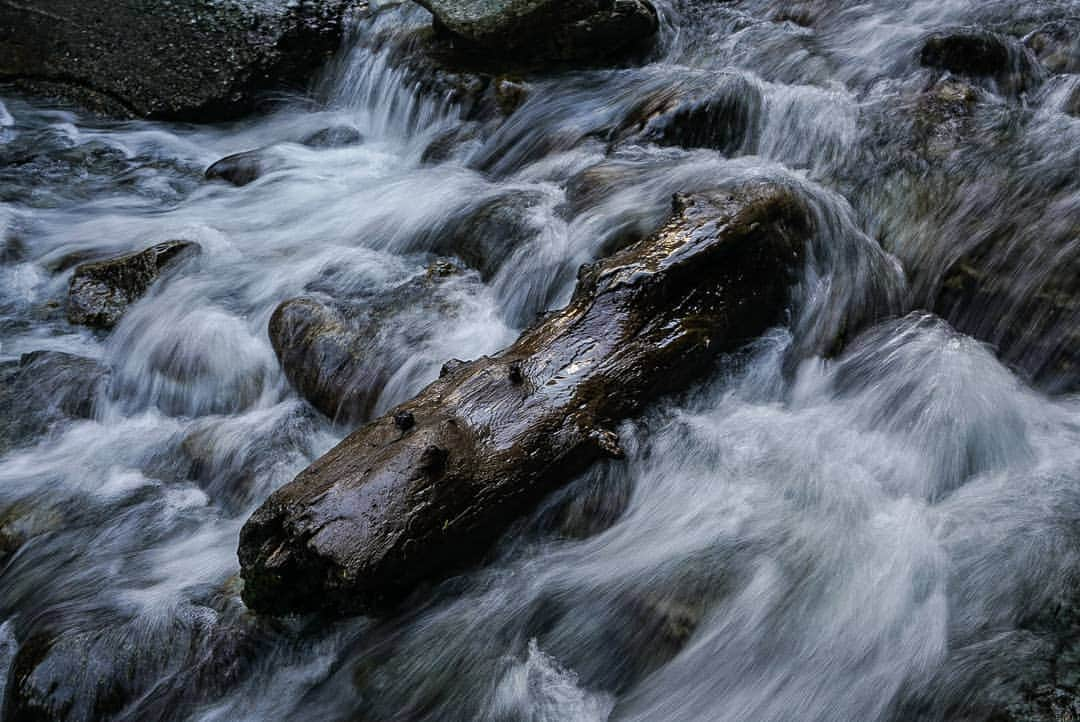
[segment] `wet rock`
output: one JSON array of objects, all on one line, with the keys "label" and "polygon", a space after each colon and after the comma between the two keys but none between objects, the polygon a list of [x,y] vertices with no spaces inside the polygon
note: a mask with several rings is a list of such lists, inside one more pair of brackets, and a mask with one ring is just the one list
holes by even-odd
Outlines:
[{"label": "wet rock", "polygon": [[482,278],[489,279],[495,274],[517,249],[541,232],[543,220],[533,215],[533,210],[545,200],[543,192],[531,190],[514,190],[480,198],[464,207],[440,225],[433,227],[421,244],[435,253],[458,258],[467,266],[480,272]]},{"label": "wet rock", "polygon": [[1080,17],[1049,22],[1028,34],[1024,39],[1025,46],[1032,51],[1043,66],[1053,73],[1080,73]]},{"label": "wet rock", "polygon": [[158,244],[145,250],[105,260],[81,264],[76,267],[70,283],[68,299],[68,319],[72,323],[105,329],[113,327],[131,304],[144,294],[168,266],[200,252],[199,244],[177,240]]},{"label": "wet rock", "polygon": [[64,524],[66,516],[62,508],[48,503],[46,499],[35,499],[28,501],[18,502],[0,510],[0,570],[2,570],[8,559],[24,544],[33,537],[58,529]]},{"label": "wet rock", "polygon": [[918,98],[915,105],[913,129],[914,139],[913,148],[928,160],[944,158],[961,146],[973,134],[974,108],[979,92],[970,85],[961,81],[948,79],[940,81],[932,88]]},{"label": "wet rock", "polygon": [[229,155],[215,162],[206,169],[204,176],[207,180],[221,180],[239,187],[252,183],[265,173],[267,164],[261,150],[251,150]]},{"label": "wet rock", "polygon": [[625,51],[650,39],[659,26],[655,8],[646,0],[586,0],[578,3],[561,0],[417,0],[435,16],[435,27],[465,46],[517,62],[527,59],[568,60],[598,59]]},{"label": "wet rock", "polygon": [[301,144],[314,148],[337,148],[360,144],[364,139],[363,135],[354,127],[347,125],[336,125],[315,132],[302,139]]},{"label": "wet rock", "polygon": [[921,50],[920,59],[921,65],[975,78],[985,78],[994,81],[997,89],[1008,94],[1019,94],[1036,87],[1044,81],[1045,74],[1031,53],[1018,40],[980,28],[961,28],[931,35],[925,42]]},{"label": "wet rock", "polygon": [[[434,382],[412,400],[358,430],[273,495],[243,526],[239,549],[246,604],[263,613],[284,613],[320,609],[344,613],[377,608],[403,598],[421,581],[445,575],[483,553],[508,524],[557,487],[609,453],[598,439],[657,395],[680,388],[712,367],[718,355],[738,348],[783,318],[793,277],[811,228],[807,209],[792,191],[775,185],[761,184],[676,197],[671,221],[655,235],[604,261],[582,268],[571,304],[529,329],[507,350],[472,362]],[[392,419],[401,412],[412,413],[416,425],[404,434]],[[518,364],[521,383],[511,382],[509,369]]]},{"label": "wet rock", "polygon": [[265,418],[252,422],[243,418],[211,416],[195,421],[179,443],[179,455],[183,461],[178,465],[169,463],[175,457],[170,455],[161,467],[152,470],[157,478],[195,481],[215,503],[231,514],[242,513],[265,494],[268,487],[272,488],[291,477],[290,471],[314,457],[312,441],[318,434],[317,412],[297,403],[296,410],[273,420],[268,428]]},{"label": "wet rock", "polygon": [[421,156],[421,162],[425,164],[436,164],[444,162],[453,157],[464,144],[477,138],[480,133],[480,125],[475,123],[463,123],[454,126],[437,134],[426,147]]},{"label": "wet rock", "polygon": [[448,264],[438,264],[422,277],[416,278],[380,296],[349,303],[332,302],[312,296],[286,300],[277,307],[269,322],[269,335],[275,352],[288,379],[298,393],[329,418],[344,424],[352,424],[369,419],[388,380],[414,356],[433,331],[431,321],[423,322],[418,317],[430,316],[445,317],[456,312],[451,293],[455,283],[475,283],[475,277],[462,276],[457,268]]},{"label": "wet rock", "polygon": [[92,623],[85,612],[63,615],[61,625],[50,624],[56,616],[29,620],[11,666],[3,708],[3,719],[35,721],[69,720],[83,722],[107,719],[140,720],[179,720],[193,707],[214,699],[244,678],[261,652],[264,637],[235,601],[227,599],[186,602],[173,611],[168,624],[147,625],[114,612],[107,625],[99,618]]},{"label": "wet rock", "polygon": [[0,453],[34,441],[55,424],[66,419],[91,418],[95,400],[103,391],[109,377],[109,370],[95,360],[56,351],[35,351],[24,355],[17,361],[0,365],[0,428]]},{"label": "wet rock", "polygon": [[1010,62],[1010,49],[1004,38],[990,31],[974,28],[962,28],[932,35],[926,39],[921,50],[920,63],[925,66],[973,76],[987,76],[1008,71]]},{"label": "wet rock", "polygon": [[166,3],[102,0],[90,4],[76,0],[0,2],[0,77],[16,79],[32,90],[61,95],[106,114],[198,121],[220,120],[239,116],[255,108],[260,93],[278,86],[303,84],[317,66],[338,48],[346,17],[365,5],[357,0],[332,0],[316,3],[268,3],[249,0],[176,0]]},{"label": "wet rock", "polygon": [[501,78],[495,81],[494,88],[495,99],[501,113],[505,116],[509,116],[528,99],[529,93],[529,87],[525,82]]},{"label": "wet rock", "polygon": [[[966,333],[993,343],[1005,361],[1023,371],[1046,391],[1066,393],[1080,389],[1080,256],[1067,244],[1047,233],[1047,248],[1011,251],[1006,248],[1007,238],[995,237],[965,253],[947,267],[933,309]],[[1056,264],[1037,276],[1022,270],[1035,258],[1049,256],[1055,246],[1060,249]],[[1069,249],[1074,251],[1069,257],[1062,257]]]},{"label": "wet rock", "polygon": [[635,142],[652,142],[658,145],[715,149],[727,155],[752,152],[755,145],[762,104],[761,90],[740,74],[720,74],[710,80],[708,90],[672,87],[653,94],[631,112],[616,133],[616,139],[631,139]]}]

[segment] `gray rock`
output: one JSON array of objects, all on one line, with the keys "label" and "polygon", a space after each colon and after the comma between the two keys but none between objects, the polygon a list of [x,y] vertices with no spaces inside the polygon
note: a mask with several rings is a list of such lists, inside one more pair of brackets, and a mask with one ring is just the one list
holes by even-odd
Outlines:
[{"label": "gray rock", "polygon": [[106,114],[198,121],[213,121],[239,116],[254,109],[259,93],[277,86],[303,84],[314,69],[339,46],[344,20],[348,13],[366,5],[362,0],[326,0],[322,2],[274,3],[251,0],[95,0],[29,0],[0,2],[0,78],[16,79],[33,91],[62,96]]},{"label": "gray rock", "polygon": [[479,198],[431,229],[422,246],[438,254],[457,257],[470,268],[478,270],[485,280],[492,278],[514,252],[542,232],[542,220],[532,217],[532,212],[545,198],[543,193],[531,190],[512,190]]},{"label": "gray rock", "polygon": [[251,150],[229,155],[215,162],[207,168],[204,175],[207,180],[222,180],[238,187],[252,183],[267,171],[269,164],[261,150]]},{"label": "gray rock", "polygon": [[434,15],[436,27],[466,45],[487,53],[493,53],[515,62],[532,59],[569,60],[597,59],[627,50],[651,38],[658,28],[656,9],[646,0],[417,0]]},{"label": "gray rock", "polygon": [[142,251],[104,260],[82,264],[76,267],[70,283],[68,303],[68,318],[70,322],[105,329],[113,327],[129,306],[146,292],[167,266],[179,260],[198,253],[201,249],[196,243],[176,240],[159,244]]},{"label": "gray rock", "polygon": [[440,263],[433,265],[427,274],[409,281],[377,297],[347,302],[333,302],[310,296],[286,300],[277,307],[269,322],[269,337],[287,378],[299,394],[325,415],[340,423],[353,424],[370,419],[380,392],[393,374],[411,359],[436,329],[432,319],[452,315],[456,308],[449,292],[454,283],[476,283],[475,273],[467,277],[451,264]]},{"label": "gray rock", "polygon": [[1024,39],[1024,43],[1047,69],[1054,73],[1080,73],[1080,17],[1048,22],[1030,33]]},{"label": "gray rock", "polygon": [[354,127],[347,125],[336,125],[315,132],[302,139],[301,144],[314,148],[339,148],[362,143],[364,139],[363,135]]},{"label": "gray rock", "polygon": [[0,429],[0,453],[34,441],[56,423],[70,418],[89,418],[92,414],[95,399],[107,383],[110,371],[95,360],[55,351],[37,351],[23,355],[18,361],[0,365]]},{"label": "gray rock", "polygon": [[615,141],[652,142],[658,145],[714,149],[729,155],[755,152],[763,102],[760,89],[740,74],[723,73],[709,75],[684,84],[674,83],[649,95],[631,111],[615,131]]}]

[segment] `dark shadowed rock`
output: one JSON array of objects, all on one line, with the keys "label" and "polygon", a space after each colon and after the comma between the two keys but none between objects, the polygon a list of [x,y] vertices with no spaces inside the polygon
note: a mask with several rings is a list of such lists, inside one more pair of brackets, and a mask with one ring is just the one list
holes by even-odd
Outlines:
[{"label": "dark shadowed rock", "polygon": [[293,3],[272,3],[249,0],[98,0],[92,3],[79,0],[0,1],[0,77],[14,78],[33,91],[63,96],[108,114],[201,121],[232,118],[252,110],[260,92],[284,85],[302,85],[318,65],[338,47],[346,15],[367,4],[353,0]]},{"label": "dark shadowed rock", "polygon": [[994,75],[1008,70],[1010,58],[1010,50],[1005,40],[1000,36],[989,31],[975,28],[962,28],[932,35],[926,39],[921,51],[920,62],[924,66],[977,76]]},{"label": "dark shadowed rock", "polygon": [[[617,448],[612,428],[658,395],[681,388],[713,366],[719,354],[736,349],[783,318],[794,273],[810,231],[807,209],[789,189],[762,184],[676,197],[673,217],[662,230],[607,260],[582,268],[571,304],[532,327],[504,352],[453,368],[410,401],[360,429],[269,498],[243,527],[239,550],[246,603],[260,612],[283,613],[320,609],[345,612],[375,608],[402,598],[421,580],[443,576],[483,553],[509,523],[554,489]],[[394,417],[408,411],[416,423],[404,431]]]},{"label": "dark shadowed rock", "polygon": [[726,73],[712,75],[703,87],[673,85],[650,95],[632,111],[615,132],[615,141],[651,142],[664,146],[677,146],[687,148],[710,148],[731,155],[753,151],[757,137],[757,128],[761,117],[762,98],[760,89],[741,74]]},{"label": "dark shadowed rock", "polygon": [[110,371],[95,360],[56,351],[35,351],[24,355],[17,361],[0,365],[0,440],[0,453],[33,441],[48,430],[52,425],[65,419],[92,417],[94,400],[107,382]]},{"label": "dark shadowed rock", "polygon": [[434,15],[437,29],[456,39],[462,44],[485,53],[493,53],[515,63],[533,59],[566,60],[597,59],[627,50],[651,38],[659,27],[656,12],[648,0],[584,0],[573,2],[564,0],[417,0]]},{"label": "dark shadowed rock", "polygon": [[107,329],[114,326],[129,306],[145,293],[168,265],[201,252],[198,244],[186,241],[168,241],[142,251],[100,261],[85,263],[76,267],[70,283],[68,302],[68,318],[72,323]]},{"label": "dark shadowed rock", "polygon": [[454,313],[455,305],[450,293],[455,283],[475,283],[475,273],[468,277],[449,264],[436,264],[429,272],[377,297],[350,302],[334,302],[314,296],[289,299],[279,305],[271,318],[268,331],[275,352],[288,379],[295,389],[317,409],[335,421],[352,425],[370,418],[384,385],[418,350],[434,329],[430,322],[424,324],[419,318],[431,316],[445,317]]},{"label": "dark shadowed rock", "polygon": [[980,28],[962,28],[935,33],[926,39],[920,53],[920,62],[924,66],[976,78],[991,78],[1000,90],[1012,94],[1021,93],[1038,86],[1045,79],[1045,73],[1033,55],[1019,40]]}]

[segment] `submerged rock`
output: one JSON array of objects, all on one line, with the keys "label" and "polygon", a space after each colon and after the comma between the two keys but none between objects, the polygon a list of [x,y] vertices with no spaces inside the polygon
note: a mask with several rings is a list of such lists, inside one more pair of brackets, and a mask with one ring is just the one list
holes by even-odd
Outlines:
[{"label": "submerged rock", "polygon": [[541,232],[544,219],[535,217],[533,210],[545,200],[544,193],[534,190],[514,190],[480,198],[432,230],[429,241],[423,245],[438,254],[456,257],[469,267],[478,271],[485,280],[492,278],[514,252]]},{"label": "submerged rock", "polygon": [[715,149],[729,155],[754,152],[763,101],[760,89],[743,75],[732,73],[712,77],[703,85],[685,87],[671,86],[650,95],[634,109],[615,132],[616,140],[628,139],[637,142],[651,142],[657,145]]},{"label": "submerged rock", "polygon": [[200,253],[200,246],[193,242],[176,240],[155,245],[145,250],[105,260],[81,264],[76,267],[70,283],[68,302],[68,318],[71,323],[106,329],[113,327],[131,304],[142,296],[158,278],[166,267],[179,260]]},{"label": "submerged rock", "polygon": [[364,139],[363,135],[355,127],[347,125],[335,125],[312,133],[301,140],[301,144],[314,148],[339,148],[362,143]]},{"label": "submerged rock", "polygon": [[300,84],[338,47],[347,15],[366,4],[353,0],[294,3],[268,3],[249,0],[178,0],[150,3],[127,0],[100,0],[90,3],[73,0],[28,1],[0,3],[0,77],[16,79],[31,90],[63,96],[108,114],[210,122],[239,116],[253,110],[260,92],[282,85]]},{"label": "submerged rock", "polygon": [[[806,207],[792,191],[769,183],[676,197],[672,219],[661,231],[606,260],[582,268],[571,304],[532,327],[504,352],[461,365],[385,416],[359,429],[267,500],[242,529],[239,551],[246,604],[263,613],[326,610],[343,613],[373,609],[400,599],[423,580],[440,577],[483,553],[508,524],[554,489],[617,448],[611,428],[657,395],[681,388],[713,366],[718,354],[737,349],[783,318],[794,275],[812,225]],[[394,419],[407,411],[415,422],[404,430]]]},{"label": "submerged rock", "polygon": [[23,355],[18,361],[0,365],[0,441],[0,455],[10,449],[32,442],[55,424],[65,419],[89,418],[93,415],[94,402],[109,379],[109,370],[95,360],[57,351],[36,351]]},{"label": "submerged rock", "polygon": [[537,59],[560,60],[597,59],[630,49],[653,36],[658,28],[656,9],[646,0],[586,0],[578,2],[558,0],[417,0],[434,15],[436,27],[467,46],[486,53],[495,53],[517,63]]},{"label": "submerged rock", "polygon": [[28,619],[26,634],[12,662],[2,711],[4,719],[49,722],[60,720],[181,720],[186,710],[211,701],[241,681],[249,673],[258,658],[267,652],[265,641],[268,635],[260,630],[233,599],[220,595],[207,600],[186,601],[178,606],[168,624],[140,625],[138,615],[125,619],[115,612],[109,624],[91,623],[78,610],[70,616],[45,616]]}]

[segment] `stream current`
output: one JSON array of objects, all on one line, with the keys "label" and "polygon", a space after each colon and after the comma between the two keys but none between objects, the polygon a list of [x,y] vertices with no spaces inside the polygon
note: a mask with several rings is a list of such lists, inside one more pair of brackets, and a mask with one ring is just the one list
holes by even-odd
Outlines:
[{"label": "stream current", "polygon": [[[110,371],[86,419],[65,419],[0,455],[0,520],[19,543],[0,563],[0,680],[11,716],[16,696],[35,699],[62,719],[465,721],[515,722],[979,720],[1071,706],[1078,665],[1076,592],[1080,570],[1080,399],[1059,352],[1078,331],[1077,305],[1042,324],[1025,304],[1080,253],[1080,120],[1064,112],[1080,78],[1020,64],[1009,78],[967,80],[978,99],[963,123],[947,118],[920,141],[916,106],[941,75],[918,64],[918,47],[930,30],[974,24],[1010,30],[1080,13],[1079,2],[927,0],[801,3],[664,0],[659,47],[641,64],[530,77],[526,100],[502,123],[474,123],[454,99],[421,90],[394,58],[431,16],[412,6],[385,5],[363,19],[310,93],[285,97],[269,115],[221,126],[106,121],[0,87],[0,362],[15,363],[27,352],[58,351],[96,360]],[[379,336],[379,354],[395,361],[371,391],[375,415],[407,399],[433,380],[448,358],[472,359],[507,346],[541,312],[566,304],[579,266],[662,224],[674,193],[767,179],[796,188],[813,212],[816,230],[787,323],[723,362],[715,375],[619,428],[627,456],[573,480],[507,533],[479,568],[419,592],[389,619],[255,619],[238,598],[238,529],[257,505],[350,431],[317,413],[289,387],[266,334],[276,304],[299,295],[360,299],[380,296],[427,272],[442,229],[488,202],[518,209],[498,259],[451,282],[443,303],[401,310]],[[158,281],[108,335],[69,324],[62,308],[73,266],[173,239],[196,241],[203,251]],[[663,146],[619,133],[642,104],[666,93],[679,98],[727,84],[743,109],[737,134],[721,149]],[[996,302],[930,314],[951,263],[1004,228],[1016,239],[997,261],[1015,268]],[[203,169],[221,157],[259,147],[275,159],[270,172],[243,188],[202,180]],[[312,149],[297,140],[337,124],[357,128],[362,144]],[[441,160],[423,157],[431,142],[466,126],[474,129]],[[932,162],[907,158],[921,141]]]}]

